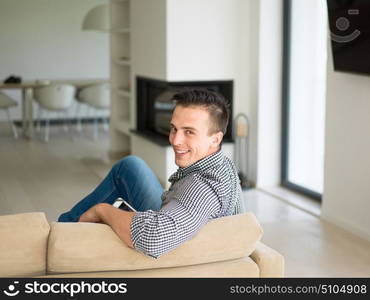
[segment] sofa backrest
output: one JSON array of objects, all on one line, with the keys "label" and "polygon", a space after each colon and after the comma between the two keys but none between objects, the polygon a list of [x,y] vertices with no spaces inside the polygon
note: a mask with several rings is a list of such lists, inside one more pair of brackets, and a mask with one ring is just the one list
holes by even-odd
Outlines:
[{"label": "sofa backrest", "polygon": [[44,213],[38,212],[26,213],[0,216],[0,277],[7,277],[20,276],[27,277],[41,275],[45,274],[46,270],[46,262],[48,237],[50,228]]},{"label": "sofa backrest", "polygon": [[103,224],[87,223],[52,223],[48,245],[47,274],[63,273],[145,269],[173,267],[198,264],[235,259],[249,255],[255,248],[262,235],[262,229],[252,212],[215,219],[207,223],[197,235],[180,246],[157,259],[152,258],[126,246],[112,230],[109,226]]}]

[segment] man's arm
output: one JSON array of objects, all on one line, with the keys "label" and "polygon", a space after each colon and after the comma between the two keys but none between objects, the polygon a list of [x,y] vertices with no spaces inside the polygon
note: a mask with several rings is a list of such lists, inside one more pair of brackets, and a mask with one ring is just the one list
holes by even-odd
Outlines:
[{"label": "man's arm", "polygon": [[131,238],[136,250],[152,257],[157,258],[182,244],[193,237],[208,221],[213,216],[218,216],[221,206],[221,204],[215,191],[209,188],[208,183],[195,177],[182,184],[181,189],[176,197],[172,198],[169,203],[158,211],[154,211],[150,210],[136,213],[132,219],[131,230],[132,235]]},{"label": "man's arm", "polygon": [[110,226],[120,238],[123,241],[130,247],[133,248],[131,236],[131,232],[130,228],[132,219],[136,212],[127,212],[106,203],[101,203],[92,207],[80,216],[79,222],[93,222],[97,223],[101,222]]}]

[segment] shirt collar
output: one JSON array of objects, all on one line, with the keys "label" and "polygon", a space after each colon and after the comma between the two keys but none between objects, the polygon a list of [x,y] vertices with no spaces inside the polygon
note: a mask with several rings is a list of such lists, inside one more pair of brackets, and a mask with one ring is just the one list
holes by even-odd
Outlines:
[{"label": "shirt collar", "polygon": [[214,167],[221,164],[223,159],[223,155],[221,151],[220,150],[216,152],[184,168],[179,167],[177,171],[173,174],[170,177],[168,181],[172,183],[173,183],[179,180],[196,171],[203,170]]}]

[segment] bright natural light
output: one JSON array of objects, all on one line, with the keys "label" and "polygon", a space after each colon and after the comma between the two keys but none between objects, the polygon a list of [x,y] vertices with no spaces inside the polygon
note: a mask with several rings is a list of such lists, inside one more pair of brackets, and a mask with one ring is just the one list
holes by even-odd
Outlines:
[{"label": "bright natural light", "polygon": [[291,35],[290,58],[290,80],[289,95],[290,99],[289,122],[289,158],[288,181],[321,194],[323,190],[324,146],[325,104],[326,67],[327,53],[327,20],[326,1],[318,0],[293,0],[291,10]]}]

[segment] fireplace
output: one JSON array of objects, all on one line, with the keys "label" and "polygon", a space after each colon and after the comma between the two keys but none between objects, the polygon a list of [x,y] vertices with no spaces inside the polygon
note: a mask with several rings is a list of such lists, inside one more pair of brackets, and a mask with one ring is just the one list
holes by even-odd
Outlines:
[{"label": "fireplace", "polygon": [[[136,77],[137,97],[137,129],[133,132],[154,141],[159,144],[168,145],[168,136],[170,128],[170,122],[174,105],[172,101],[172,96],[182,88],[186,87],[191,88],[205,88],[221,93],[230,103],[230,114],[232,117],[232,101],[233,81],[203,81],[169,82],[142,77]],[[224,138],[224,142],[232,142],[232,118],[230,117],[229,123]]]}]

